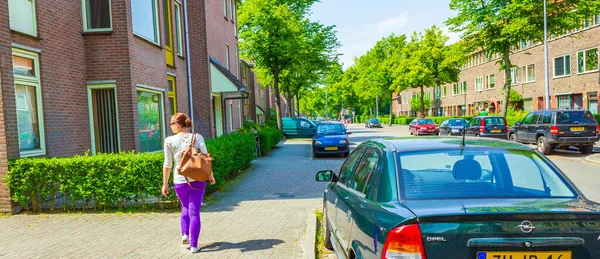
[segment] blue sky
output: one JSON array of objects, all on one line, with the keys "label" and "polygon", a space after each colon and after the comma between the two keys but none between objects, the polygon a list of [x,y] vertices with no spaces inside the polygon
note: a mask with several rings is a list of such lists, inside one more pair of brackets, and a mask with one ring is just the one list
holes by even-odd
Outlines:
[{"label": "blue sky", "polygon": [[340,59],[346,69],[352,65],[354,57],[360,56],[373,47],[378,40],[393,33],[410,35],[415,31],[421,31],[436,24],[446,31],[451,43],[458,41],[459,35],[447,31],[444,21],[456,14],[448,8],[450,0],[321,0],[312,7],[311,19],[327,25],[336,25],[337,36],[342,46],[338,51],[343,54]]}]

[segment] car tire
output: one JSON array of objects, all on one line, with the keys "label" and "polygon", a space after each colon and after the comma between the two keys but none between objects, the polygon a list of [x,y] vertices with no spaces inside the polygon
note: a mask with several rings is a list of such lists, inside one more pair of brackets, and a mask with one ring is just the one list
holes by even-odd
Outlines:
[{"label": "car tire", "polygon": [[320,158],[320,155],[316,153],[313,153],[313,158]]},{"label": "car tire", "polygon": [[509,135],[509,139],[512,141],[517,142],[516,134],[514,133],[513,133]]},{"label": "car tire", "polygon": [[446,135],[448,136],[452,136],[452,135],[451,131],[447,131]]},{"label": "car tire", "polygon": [[588,154],[592,153],[593,149],[593,145],[584,145],[579,147],[579,151],[583,154]]},{"label": "car tire", "polygon": [[325,208],[323,208],[323,228],[322,232],[323,238],[323,242],[325,247],[330,250],[333,250],[333,245],[331,241],[331,232],[329,228],[327,223],[326,212]]},{"label": "car tire", "polygon": [[410,136],[411,135],[413,135],[413,133],[411,129],[409,129]]},{"label": "car tire", "polygon": [[345,152],[344,155],[344,157],[348,157],[349,156],[349,152]]},{"label": "car tire", "polygon": [[537,140],[537,150],[545,155],[547,155],[551,152],[551,148],[549,144],[548,145],[547,140],[545,136],[540,136]]}]

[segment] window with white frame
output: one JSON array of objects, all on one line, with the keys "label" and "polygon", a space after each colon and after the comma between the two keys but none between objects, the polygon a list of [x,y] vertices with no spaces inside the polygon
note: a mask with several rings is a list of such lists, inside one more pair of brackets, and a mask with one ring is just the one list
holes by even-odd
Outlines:
[{"label": "window with white frame", "polygon": [[571,70],[570,55],[565,55],[558,57],[554,58],[554,77],[570,76],[571,74]]},{"label": "window with white frame", "polygon": [[228,10],[227,5],[227,1],[229,0],[223,0],[223,14],[226,19],[227,17],[227,8]]},{"label": "window with white frame", "polygon": [[163,97],[163,93],[158,91],[148,90],[144,88],[137,88],[138,119],[140,143],[140,152],[149,152],[162,150],[163,132],[164,108]]},{"label": "window with white frame", "polygon": [[595,48],[586,50],[582,51],[579,51],[577,57],[578,73],[582,73],[599,70],[598,69],[598,48]]},{"label": "window with white frame", "polygon": [[10,25],[10,29],[30,35],[37,36],[37,26],[35,4],[35,0],[8,0],[9,15]]},{"label": "window with white frame", "polygon": [[452,95],[454,96],[459,94],[459,87],[458,83],[453,83],[452,86]]},{"label": "window with white frame", "polygon": [[597,14],[593,16],[593,22],[594,26],[599,25],[600,23],[600,14]]},{"label": "window with white frame", "polygon": [[226,67],[229,71],[230,67],[230,49],[228,44],[225,44],[225,48],[226,50],[225,55],[226,53],[225,59]]},{"label": "window with white frame", "polygon": [[475,79],[475,90],[476,92],[481,91],[483,91],[483,77],[478,77],[476,78]]},{"label": "window with white frame", "polygon": [[235,17],[235,2],[234,0],[230,0],[230,17],[232,22],[234,21]]},{"label": "window with white frame", "polygon": [[531,64],[524,67],[526,75],[526,83],[529,82],[535,82],[536,80],[535,64]]},{"label": "window with white frame", "polygon": [[43,118],[42,98],[39,62],[39,57],[37,53],[16,49],[12,50],[14,80],[16,100],[16,108],[20,156],[32,156],[45,155],[45,137]]},{"label": "window with white frame", "polygon": [[237,42],[234,47],[235,47],[234,52],[235,50],[236,59],[235,57],[236,68],[236,72],[238,77],[241,78],[240,66],[239,55],[239,50]]},{"label": "window with white frame", "polygon": [[111,21],[111,5],[110,0],[83,0],[84,28],[85,31],[107,31],[112,29]]},{"label": "window with white frame", "polygon": [[157,0],[131,0],[131,11],[133,28],[133,32],[137,35],[155,43],[159,45],[160,39],[159,35],[158,12],[158,5]]},{"label": "window with white frame", "polygon": [[567,95],[560,95],[562,96],[557,96],[558,102],[558,109],[568,109],[572,108],[571,105],[571,96]]},{"label": "window with white frame", "polygon": [[177,47],[177,53],[179,56],[183,56],[183,40],[182,19],[182,11],[181,4],[176,1],[175,2],[175,23],[176,23],[175,27]]},{"label": "window with white frame", "polygon": [[442,97],[446,97],[447,95],[447,86],[443,86],[442,89]]},{"label": "window with white frame", "polygon": [[461,94],[466,94],[467,92],[467,81],[463,81],[461,84],[460,91]]},{"label": "window with white frame", "polygon": [[486,89],[494,89],[495,87],[495,75],[493,74],[489,75],[488,74],[486,81]]},{"label": "window with white frame", "polygon": [[511,80],[511,85],[517,85],[519,82],[519,72],[520,72],[518,67],[514,67],[512,68],[511,69],[511,74],[510,72]]}]

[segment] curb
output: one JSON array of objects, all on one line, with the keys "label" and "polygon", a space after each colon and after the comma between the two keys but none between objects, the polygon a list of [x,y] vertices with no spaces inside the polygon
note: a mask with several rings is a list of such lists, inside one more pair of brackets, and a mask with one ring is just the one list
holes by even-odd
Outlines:
[{"label": "curb", "polygon": [[595,154],[585,157],[585,161],[588,162],[600,165],[600,154]]}]

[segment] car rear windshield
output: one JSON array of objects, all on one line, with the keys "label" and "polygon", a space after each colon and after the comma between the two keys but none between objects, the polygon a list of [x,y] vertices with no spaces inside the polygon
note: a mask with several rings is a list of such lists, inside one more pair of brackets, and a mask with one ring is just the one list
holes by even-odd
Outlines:
[{"label": "car rear windshield", "polygon": [[505,125],[505,121],[503,117],[486,117],[485,120],[485,125],[488,126],[501,126]]},{"label": "car rear windshield", "polygon": [[417,122],[419,124],[434,124],[434,122],[430,119],[418,119]]},{"label": "car rear windshield", "polygon": [[342,124],[319,124],[317,127],[317,132],[318,134],[327,135],[333,135],[344,134],[345,132],[344,128]]},{"label": "car rear windshield", "polygon": [[593,115],[588,111],[559,111],[561,112],[557,112],[556,119],[556,123],[559,124],[576,124],[585,123],[583,124],[592,123],[596,124],[596,121]]},{"label": "car rear windshield", "polygon": [[463,119],[451,119],[453,120],[449,120],[448,123],[451,126],[465,126],[463,125],[467,124],[467,121]]},{"label": "car rear windshield", "polygon": [[371,122],[374,123],[379,123],[381,122],[377,119],[371,119]]},{"label": "car rear windshield", "polygon": [[555,169],[535,152],[527,150],[511,150],[474,148],[466,150],[440,150],[397,153],[399,183],[401,194],[404,199],[433,199],[466,198],[572,198],[577,195],[564,179]]}]

